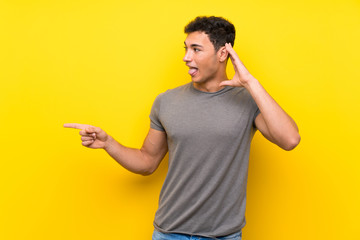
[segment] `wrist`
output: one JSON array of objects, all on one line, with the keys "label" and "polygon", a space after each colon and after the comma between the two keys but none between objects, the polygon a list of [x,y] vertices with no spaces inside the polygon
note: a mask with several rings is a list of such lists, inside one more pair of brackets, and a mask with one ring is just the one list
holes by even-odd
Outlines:
[{"label": "wrist", "polygon": [[259,81],[251,75],[250,76],[246,82],[243,86],[248,90],[254,87],[259,84]]},{"label": "wrist", "polygon": [[109,134],[106,140],[105,140],[103,149],[106,151],[108,151],[111,147],[112,146],[114,141],[115,141]]}]

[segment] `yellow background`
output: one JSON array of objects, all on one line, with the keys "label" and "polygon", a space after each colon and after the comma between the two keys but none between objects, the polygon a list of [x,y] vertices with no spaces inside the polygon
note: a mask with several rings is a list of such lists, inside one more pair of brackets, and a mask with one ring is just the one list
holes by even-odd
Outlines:
[{"label": "yellow background", "polygon": [[[139,148],[149,128],[149,114],[152,103],[157,94],[190,81],[186,65],[182,62],[184,34],[183,27],[197,15],[210,15],[223,16],[233,22],[237,30],[235,49],[249,70],[296,121],[303,140],[295,150],[287,152],[266,141],[260,134],[256,133],[252,146],[249,173],[247,207],[247,224],[243,230],[243,240],[359,239],[360,231],[359,157],[358,150],[359,122],[360,4],[359,0],[311,1],[260,0],[252,1],[144,1],[86,1],[82,0],[52,1],[33,1],[1,0],[0,5],[0,97],[1,155],[0,239],[151,239],[152,223],[157,206],[159,192],[166,173],[166,159],[155,174],[145,177],[127,172],[102,150],[82,148],[78,131],[61,127],[64,122],[78,122],[100,126],[124,145]],[[230,65],[229,74],[234,73]]]}]

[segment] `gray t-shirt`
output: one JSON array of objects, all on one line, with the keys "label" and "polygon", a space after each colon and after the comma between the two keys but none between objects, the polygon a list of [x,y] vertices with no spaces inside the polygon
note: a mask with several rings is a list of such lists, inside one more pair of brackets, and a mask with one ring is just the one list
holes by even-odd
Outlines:
[{"label": "gray t-shirt", "polygon": [[245,224],[246,187],[247,183],[250,143],[256,130],[254,122],[259,110],[256,104],[247,90],[241,87],[231,87],[227,86],[220,90],[212,93],[199,91],[190,83],[167,91],[158,95],[153,105],[150,116],[151,122],[151,128],[166,132],[169,152],[169,166],[167,175],[160,194],[159,206],[155,216],[154,226],[158,231],[166,233],[180,233],[210,237],[224,236],[241,230]]}]

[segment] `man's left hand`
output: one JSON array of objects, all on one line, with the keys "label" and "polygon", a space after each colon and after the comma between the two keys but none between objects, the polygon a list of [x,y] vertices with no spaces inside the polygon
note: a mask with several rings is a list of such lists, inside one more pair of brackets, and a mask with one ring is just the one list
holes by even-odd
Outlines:
[{"label": "man's left hand", "polygon": [[225,80],[220,83],[219,86],[227,86],[240,87],[244,87],[246,88],[248,83],[253,80],[255,78],[251,75],[242,62],[235,51],[232,47],[230,43],[225,43],[225,47],[230,56],[235,72],[235,74],[233,78],[229,80]]}]

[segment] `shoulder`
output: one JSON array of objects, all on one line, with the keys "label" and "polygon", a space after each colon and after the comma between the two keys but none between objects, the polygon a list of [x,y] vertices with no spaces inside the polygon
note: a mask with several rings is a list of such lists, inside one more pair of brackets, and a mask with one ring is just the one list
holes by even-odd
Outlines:
[{"label": "shoulder", "polygon": [[241,107],[244,108],[256,109],[258,108],[256,103],[249,91],[243,87],[235,87],[231,89],[229,98],[232,100],[229,100],[235,104],[237,104]]},{"label": "shoulder", "polygon": [[253,100],[253,99],[249,91],[243,87],[234,87],[229,91],[231,95],[236,96],[238,98],[245,100],[245,99],[248,100]]},{"label": "shoulder", "polygon": [[160,110],[160,106],[166,106],[170,103],[177,102],[175,101],[179,100],[179,96],[182,96],[187,95],[183,93],[188,93],[190,88],[190,84],[185,84],[175,88],[166,90],[166,91],[161,93],[157,95],[153,103],[153,108],[159,108]]},{"label": "shoulder", "polygon": [[171,99],[172,97],[180,95],[190,91],[191,85],[191,83],[187,83],[187,84],[182,85],[172,89],[169,89],[164,92],[161,93],[156,97],[159,98],[163,99],[161,98]]}]

